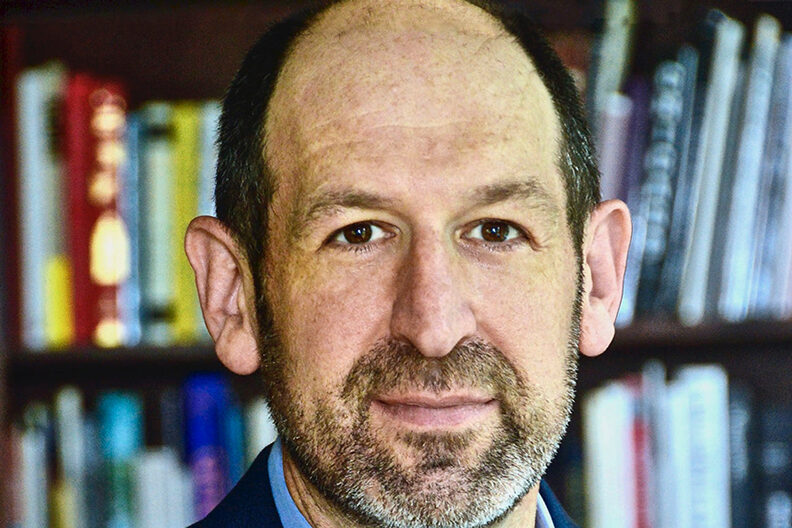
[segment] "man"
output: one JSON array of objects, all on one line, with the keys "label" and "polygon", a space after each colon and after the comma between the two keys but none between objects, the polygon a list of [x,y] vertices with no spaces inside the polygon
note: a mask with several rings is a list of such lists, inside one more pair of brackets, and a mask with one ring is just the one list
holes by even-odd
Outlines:
[{"label": "man", "polygon": [[236,488],[199,526],[369,527],[573,526],[541,479],[565,430],[572,404],[578,352],[596,356],[611,343],[630,231],[627,207],[619,201],[600,202],[591,144],[571,80],[549,48],[526,20],[499,14],[494,8],[460,0],[347,0],[274,26],[248,54],[226,97],[221,124],[217,190],[218,219],[200,216],[189,227],[186,243],[206,321],[221,361],[234,372],[245,374],[261,369],[280,440],[262,453]]}]

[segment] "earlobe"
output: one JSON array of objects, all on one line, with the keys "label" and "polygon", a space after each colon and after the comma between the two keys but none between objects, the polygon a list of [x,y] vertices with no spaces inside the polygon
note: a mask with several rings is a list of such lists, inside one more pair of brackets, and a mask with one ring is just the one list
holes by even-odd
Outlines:
[{"label": "earlobe", "polygon": [[255,313],[251,300],[254,296],[249,266],[226,227],[217,218],[202,216],[194,219],[188,227],[185,238],[185,251],[195,274],[197,291],[207,328],[215,343],[216,353],[223,364],[236,374],[250,374],[259,367],[259,356],[257,351]]},{"label": "earlobe", "polygon": [[614,324],[621,300],[624,274],[631,233],[630,215],[625,203],[618,200],[609,200],[598,204],[590,218],[583,250],[584,264],[584,290],[581,322],[580,353],[589,356],[600,355],[608,347],[614,336]]}]

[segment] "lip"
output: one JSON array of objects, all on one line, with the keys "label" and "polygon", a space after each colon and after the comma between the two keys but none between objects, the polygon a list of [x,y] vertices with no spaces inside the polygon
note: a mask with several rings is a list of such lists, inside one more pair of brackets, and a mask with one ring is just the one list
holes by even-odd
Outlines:
[{"label": "lip", "polygon": [[444,395],[409,394],[405,395],[390,395],[378,398],[372,401],[372,406],[374,410],[379,412],[389,420],[405,425],[422,428],[444,428],[457,427],[470,424],[480,420],[498,407],[498,402],[494,399],[485,395],[452,394]]}]

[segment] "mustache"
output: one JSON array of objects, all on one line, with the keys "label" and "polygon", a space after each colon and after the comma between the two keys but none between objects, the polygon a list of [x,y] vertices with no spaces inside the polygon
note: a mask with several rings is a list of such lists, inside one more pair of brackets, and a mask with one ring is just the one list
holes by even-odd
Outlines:
[{"label": "mustache", "polygon": [[343,400],[352,403],[360,403],[365,409],[376,396],[395,391],[425,391],[437,394],[462,389],[472,389],[492,395],[497,399],[512,398],[518,394],[524,394],[527,388],[515,368],[495,346],[480,339],[472,338],[458,344],[444,357],[426,357],[411,343],[390,338],[386,338],[377,342],[369,352],[357,359],[345,380],[342,392]]}]

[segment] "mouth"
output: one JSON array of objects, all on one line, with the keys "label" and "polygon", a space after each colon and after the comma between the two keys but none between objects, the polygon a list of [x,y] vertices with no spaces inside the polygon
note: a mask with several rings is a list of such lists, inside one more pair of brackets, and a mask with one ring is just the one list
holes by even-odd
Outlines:
[{"label": "mouth", "polygon": [[382,415],[388,420],[403,425],[425,429],[446,429],[470,425],[483,419],[498,408],[498,401],[488,396],[465,394],[451,394],[439,396],[432,394],[399,394],[377,398],[372,401],[372,410]]}]

